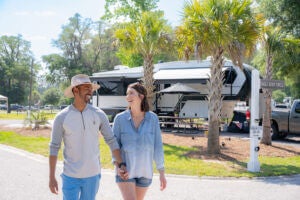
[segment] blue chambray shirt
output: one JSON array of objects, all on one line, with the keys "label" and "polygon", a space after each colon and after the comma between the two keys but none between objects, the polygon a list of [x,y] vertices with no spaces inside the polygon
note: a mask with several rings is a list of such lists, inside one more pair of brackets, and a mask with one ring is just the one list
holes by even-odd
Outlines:
[{"label": "blue chambray shirt", "polygon": [[128,173],[129,171],[129,178],[138,178],[143,177],[147,178],[152,179],[153,173],[153,160],[155,161],[156,167],[159,171],[160,170],[164,169],[164,157],[162,140],[160,127],[158,118],[156,114],[150,111],[145,113],[145,116],[138,129],[135,128],[134,123],[129,110],[127,110],[115,116],[114,120],[113,131],[115,135],[120,146],[122,158],[124,162],[126,162]]}]

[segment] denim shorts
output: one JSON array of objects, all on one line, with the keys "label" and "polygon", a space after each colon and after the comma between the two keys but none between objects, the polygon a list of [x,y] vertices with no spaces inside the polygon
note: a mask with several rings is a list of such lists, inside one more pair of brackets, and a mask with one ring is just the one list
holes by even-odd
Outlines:
[{"label": "denim shorts", "polygon": [[99,183],[101,176],[100,174],[98,175],[86,178],[75,178],[67,176],[63,174],[61,174],[62,180],[62,184],[63,200],[79,200],[77,199],[84,200],[94,200],[98,191],[99,187]]},{"label": "denim shorts", "polygon": [[141,187],[149,187],[152,182],[152,179],[145,178],[143,177],[137,178],[133,178],[125,180],[121,179],[121,177],[117,175],[116,176],[116,182],[119,183],[127,182],[131,182],[135,183],[136,186]]}]

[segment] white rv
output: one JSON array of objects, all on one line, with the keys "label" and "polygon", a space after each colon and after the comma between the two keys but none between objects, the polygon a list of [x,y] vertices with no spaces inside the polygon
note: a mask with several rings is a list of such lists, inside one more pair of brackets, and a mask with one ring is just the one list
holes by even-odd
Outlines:
[{"label": "white rv", "polygon": [[[207,81],[209,80],[211,63],[210,59],[199,61],[194,60],[190,61],[180,61],[160,63],[154,65],[155,92],[155,96],[153,104],[154,110],[157,114],[169,115],[173,115],[175,111],[179,111],[179,117],[190,117],[208,118],[208,102],[205,97],[208,93]],[[130,68],[126,66],[116,66],[114,70],[110,71],[95,73],[90,77],[92,81],[96,82],[102,86],[93,96],[92,102],[94,106],[98,106],[108,114],[113,115],[127,108],[127,103],[125,98],[127,86],[131,83],[136,82],[143,77],[143,67]],[[231,117],[237,101],[248,101],[250,93],[251,81],[251,73],[252,67],[245,64],[243,70],[236,66],[231,61],[226,60],[223,70],[224,74],[224,85],[222,90],[223,100],[222,117],[226,118]],[[171,94],[158,92],[176,83],[182,83],[200,92],[197,94]]]}]

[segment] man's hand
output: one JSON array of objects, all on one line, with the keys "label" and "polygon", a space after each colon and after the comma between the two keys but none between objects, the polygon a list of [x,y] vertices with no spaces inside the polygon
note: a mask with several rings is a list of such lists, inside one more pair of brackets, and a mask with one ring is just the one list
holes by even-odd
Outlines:
[{"label": "man's hand", "polygon": [[58,194],[58,184],[56,178],[54,177],[55,178],[50,178],[49,183],[49,187],[51,192],[55,194]]},{"label": "man's hand", "polygon": [[129,177],[129,175],[126,168],[126,165],[122,165],[122,166],[117,168],[117,172],[118,174],[123,180],[127,180]]}]

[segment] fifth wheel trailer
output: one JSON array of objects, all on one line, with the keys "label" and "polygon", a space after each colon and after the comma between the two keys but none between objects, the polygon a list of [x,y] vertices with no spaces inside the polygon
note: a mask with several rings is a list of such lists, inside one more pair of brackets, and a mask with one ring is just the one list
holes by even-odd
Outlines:
[{"label": "fifth wheel trailer", "polygon": [[[208,102],[206,97],[208,93],[208,82],[210,75],[211,60],[208,58],[205,60],[179,61],[159,63],[154,65],[155,94],[153,103],[154,113],[166,115],[174,115],[175,112],[179,112],[180,117],[190,117],[208,118]],[[114,70],[95,73],[90,77],[92,81],[101,85],[100,89],[94,93],[92,100],[93,105],[101,108],[108,114],[113,116],[117,113],[126,109],[127,105],[126,98],[126,89],[129,84],[139,81],[143,76],[143,66],[131,68],[124,66],[116,66]],[[252,67],[246,64],[243,65],[243,70],[236,66],[229,60],[225,60],[225,64],[222,70],[224,73],[224,81],[222,90],[223,102],[221,113],[221,118],[227,118],[231,117],[236,103],[240,101],[249,101],[251,85],[251,73]],[[182,83],[200,92],[197,94],[170,94],[160,93],[160,91],[177,83]]]}]

